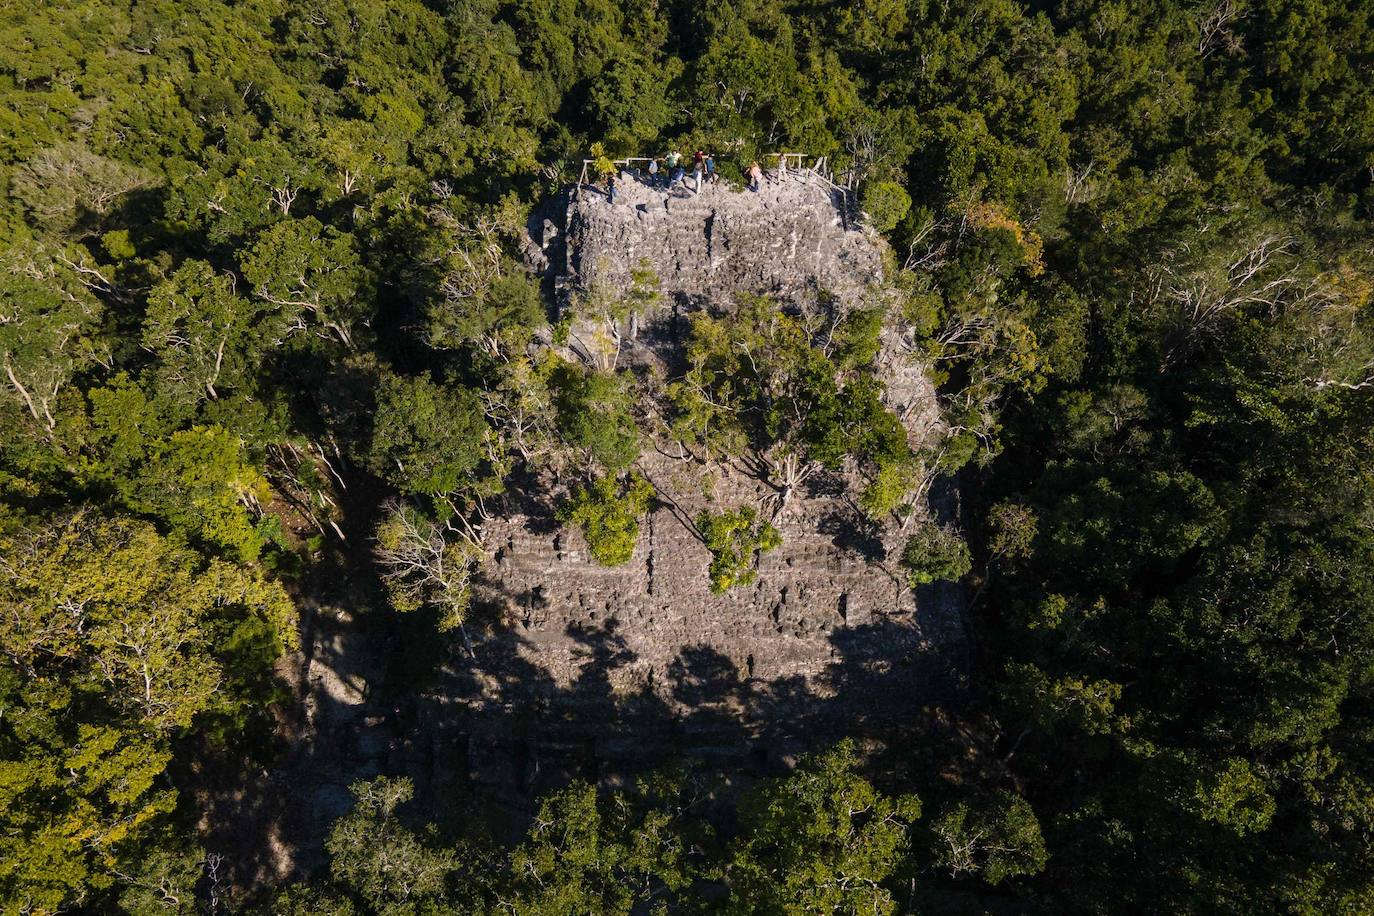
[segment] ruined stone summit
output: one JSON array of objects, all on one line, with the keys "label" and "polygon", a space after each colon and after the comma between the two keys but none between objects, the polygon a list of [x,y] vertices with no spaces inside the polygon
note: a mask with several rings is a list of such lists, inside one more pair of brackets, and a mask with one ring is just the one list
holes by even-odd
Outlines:
[{"label": "ruined stone summit", "polygon": [[[849,731],[911,709],[956,679],[963,634],[952,590],[913,593],[896,568],[903,532],[868,522],[854,506],[841,475],[814,478],[774,519],[784,544],[763,556],[756,584],[713,595],[706,573],[710,555],[686,521],[711,505],[766,505],[772,491],[733,461],[704,466],[683,459],[663,441],[646,449],[640,466],[663,498],[645,521],[631,562],[610,569],[596,564],[577,530],[558,525],[546,504],[516,506],[487,524],[488,564],[482,598],[504,621],[492,637],[477,640],[431,697],[437,715],[472,751],[468,776],[478,794],[525,797],[568,769],[607,776],[658,755],[681,753],[721,760],[755,760],[805,747],[842,723]],[[882,283],[881,242],[859,225],[843,194],[821,178],[795,174],[753,192],[720,185],[664,190],[625,174],[613,203],[602,191],[583,187],[536,221],[531,244],[565,302],[599,285],[627,289],[634,269],[651,268],[663,294],[657,307],[625,328],[620,363],[646,372],[679,358],[683,316],[697,309],[728,310],[739,292],[766,294],[791,311],[854,307]],[[937,432],[939,420],[932,387],[889,332],[880,359],[890,405],[903,417],[913,444]],[[575,322],[567,349],[578,356],[579,329]]]},{"label": "ruined stone summit", "polygon": [[601,192],[586,188],[567,203],[561,275],[564,283],[583,289],[599,281],[618,288],[629,284],[631,269],[646,260],[660,277],[665,293],[700,307],[712,302],[728,304],[739,291],[767,294],[785,302],[810,305],[822,290],[854,304],[871,285],[881,280],[882,262],[876,241],[856,227],[847,192],[809,173],[795,173],[781,180],[766,180],[759,191],[735,190],[722,183],[705,185],[695,194],[690,185],[667,191],[633,179],[620,182],[614,205]]}]

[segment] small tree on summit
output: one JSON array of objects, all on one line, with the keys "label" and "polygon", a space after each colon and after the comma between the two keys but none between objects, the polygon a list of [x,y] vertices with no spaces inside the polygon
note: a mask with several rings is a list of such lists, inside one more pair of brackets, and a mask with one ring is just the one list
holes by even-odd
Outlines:
[{"label": "small tree on summit", "polygon": [[865,186],[861,196],[861,207],[868,216],[871,224],[878,232],[890,232],[905,217],[911,206],[911,198],[901,186],[891,181],[879,181]]},{"label": "small tree on summit", "polygon": [[[908,459],[909,451],[901,422],[881,401],[881,387],[864,364],[873,359],[881,326],[869,313],[854,313],[853,319],[837,321],[836,332],[828,339],[763,296],[741,296],[735,313],[724,318],[695,314],[687,347],[687,370],[666,389],[674,412],[670,427],[684,444],[711,454],[746,454],[759,475],[776,489],[779,512],[801,485],[822,469],[838,471],[849,455],[876,469]],[[827,355],[828,347],[839,350],[838,362]]]}]

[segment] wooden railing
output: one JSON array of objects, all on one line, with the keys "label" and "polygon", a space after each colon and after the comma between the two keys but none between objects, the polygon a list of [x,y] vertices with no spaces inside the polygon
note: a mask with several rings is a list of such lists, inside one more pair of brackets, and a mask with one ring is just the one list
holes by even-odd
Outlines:
[{"label": "wooden railing", "polygon": [[[844,217],[847,222],[859,216],[854,192],[848,175],[844,183],[837,182],[829,167],[826,155],[817,157],[810,166],[805,165],[809,154],[792,152],[779,152],[765,158],[776,157],[778,162],[788,174],[814,178],[828,189],[841,195]],[[628,168],[637,163],[647,164],[663,157],[627,157],[610,161],[619,168]],[[589,169],[595,165],[596,159],[584,158],[578,182],[578,189],[586,185]],[[683,159],[684,166],[691,160]]]},{"label": "wooden railing", "polygon": [[[778,162],[785,165],[785,171],[798,174],[814,174],[833,185],[826,164],[826,156],[818,157],[810,167],[805,164],[810,154],[790,152],[783,152],[768,155],[767,159],[777,158]],[[613,165],[626,168],[631,167],[638,163],[647,164],[656,160],[661,160],[665,157],[627,157],[611,160]],[[592,158],[583,158],[578,182],[578,186],[587,185],[589,171],[598,161]],[[684,168],[693,160],[685,156],[681,162]]]}]

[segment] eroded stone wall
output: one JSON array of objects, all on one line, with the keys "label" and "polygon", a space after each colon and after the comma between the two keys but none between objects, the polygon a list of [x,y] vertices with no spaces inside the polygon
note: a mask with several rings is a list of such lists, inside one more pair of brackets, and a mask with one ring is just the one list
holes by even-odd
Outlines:
[{"label": "eroded stone wall", "polygon": [[[478,796],[518,805],[570,774],[617,779],[651,761],[682,754],[747,768],[854,731],[911,721],[922,704],[958,688],[964,661],[958,590],[948,586],[914,592],[903,583],[896,561],[906,533],[896,521],[877,526],[856,511],[854,482],[841,473],[815,476],[774,518],[784,545],[762,557],[757,583],[713,595],[708,583],[709,554],[689,522],[698,511],[752,505],[773,513],[777,493],[736,462],[706,464],[679,458],[669,442],[653,442],[639,465],[659,491],[659,505],[645,519],[632,560],[612,569],[594,563],[578,530],[561,528],[552,514],[561,492],[553,479],[533,481],[484,528],[491,555],[478,603],[490,627],[472,634],[471,651],[460,652],[431,696],[435,757],[466,755],[466,785]],[[737,292],[767,293],[790,309],[847,308],[871,299],[882,282],[880,241],[851,224],[840,196],[822,182],[793,177],[752,192],[716,187],[668,192],[622,176],[617,202],[585,189],[541,238],[557,285],[572,296],[596,283],[628,289],[631,268],[643,262],[659,276],[665,298],[657,313],[638,317],[638,335],[621,355],[621,365],[671,365],[686,314],[697,308],[729,309]],[[885,330],[879,370],[916,446],[940,432],[933,388],[894,328]]]},{"label": "eroded stone wall", "polygon": [[822,289],[852,304],[882,279],[881,257],[876,241],[850,224],[844,192],[817,178],[800,175],[766,181],[758,192],[734,190],[724,184],[704,185],[699,194],[681,186],[668,191],[624,175],[613,204],[600,190],[584,189],[570,201],[565,219],[563,282],[583,290],[600,281],[617,290],[629,286],[631,270],[643,261],[653,268],[670,296],[695,303],[728,302],[739,292],[765,293],[795,304],[812,303]]}]

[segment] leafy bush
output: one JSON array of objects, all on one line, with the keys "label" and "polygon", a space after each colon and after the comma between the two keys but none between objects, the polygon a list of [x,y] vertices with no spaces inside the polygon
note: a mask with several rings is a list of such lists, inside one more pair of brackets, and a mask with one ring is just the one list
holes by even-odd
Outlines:
[{"label": "leafy bush", "polygon": [[909,581],[913,587],[938,581],[957,581],[970,571],[972,563],[968,547],[959,535],[951,530],[932,523],[924,526],[908,539],[901,557],[901,566],[907,570]]},{"label": "leafy bush", "polygon": [[609,474],[615,474],[629,467],[639,455],[641,446],[640,434],[628,409],[633,400],[629,392],[628,375],[585,370],[570,363],[564,363],[555,369],[551,377],[560,435],[572,446],[582,449]]},{"label": "leafy bush", "polygon": [[723,593],[732,586],[752,584],[757,578],[757,567],[759,555],[782,545],[781,535],[769,521],[760,519],[756,510],[747,506],[733,512],[727,511],[719,514],[703,511],[695,518],[695,524],[713,558],[709,568],[712,592]]},{"label": "leafy bush", "polygon": [[469,389],[453,386],[439,386],[424,378],[411,378],[388,373],[382,377],[377,394],[377,409],[370,453],[372,468],[405,492],[428,495],[450,494],[471,483],[484,455],[483,443],[489,429],[477,395]]},{"label": "leafy bush", "polygon": [[861,195],[861,208],[868,216],[870,224],[879,232],[890,232],[906,215],[910,209],[912,202],[910,195],[899,185],[890,181],[877,181],[866,186]]},{"label": "leafy bush", "polygon": [[587,486],[578,488],[570,501],[559,513],[563,522],[579,525],[593,556],[602,566],[619,566],[631,558],[639,533],[639,519],[647,510],[654,493],[652,486],[639,474],[632,474],[623,485],[618,485],[614,477],[607,475],[601,476]]},{"label": "leafy bush", "polygon": [[875,474],[861,493],[858,502],[860,507],[869,518],[877,520],[893,512],[906,511],[908,497],[919,481],[919,466],[910,461],[884,463],[878,466]]}]

